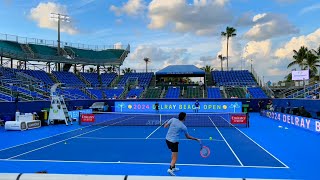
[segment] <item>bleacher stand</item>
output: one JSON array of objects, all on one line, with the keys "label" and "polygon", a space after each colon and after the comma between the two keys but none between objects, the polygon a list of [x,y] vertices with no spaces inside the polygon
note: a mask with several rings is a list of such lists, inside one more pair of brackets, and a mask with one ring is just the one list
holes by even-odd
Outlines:
[{"label": "bleacher stand", "polygon": [[91,94],[95,96],[99,99],[104,99],[102,90],[98,89],[94,89],[88,88],[90,89],[87,89]]},{"label": "bleacher stand", "polygon": [[107,87],[110,86],[111,82],[117,77],[117,74],[115,73],[103,73],[99,76],[101,76],[101,80],[102,84],[103,87]]},{"label": "bleacher stand", "polygon": [[260,87],[249,87],[247,88],[249,92],[253,99],[254,98],[267,98],[267,96],[264,92]]},{"label": "bleacher stand", "polygon": [[53,71],[52,74],[57,78],[59,82],[63,83],[67,86],[85,86],[84,82],[81,81],[74,73],[61,71],[60,72],[58,71]]},{"label": "bleacher stand", "polygon": [[180,94],[180,87],[169,87],[165,97],[168,98],[179,98]]},{"label": "bleacher stand", "polygon": [[93,87],[99,87],[100,85],[99,79],[97,78],[99,78],[97,73],[82,73],[84,72],[80,73],[84,79],[88,81],[91,85]]},{"label": "bleacher stand", "polygon": [[256,86],[257,84],[254,79],[251,73],[247,70],[236,70],[234,71],[212,71],[212,77],[215,83],[217,83],[217,86]]},{"label": "bleacher stand", "polygon": [[220,89],[218,88],[209,87],[208,89],[207,87],[208,97],[209,98],[222,98],[220,91]]},{"label": "bleacher stand", "polygon": [[34,77],[45,83],[49,85],[53,85],[54,83],[53,81],[45,71],[37,70],[23,70],[22,72],[29,75]]},{"label": "bleacher stand", "polygon": [[140,96],[143,91],[143,89],[141,88],[133,88],[135,89],[131,89],[128,93],[126,98],[128,99],[129,98],[136,98],[140,97]]},{"label": "bleacher stand", "polygon": [[122,78],[119,83],[120,86],[125,86],[127,82],[128,78],[129,80],[132,79],[137,78],[138,80],[138,85],[141,87],[145,87],[149,86],[151,80],[153,75],[153,73],[126,73]]},{"label": "bleacher stand", "polygon": [[118,99],[120,97],[124,90],[123,88],[111,88],[113,89],[109,88],[111,89],[106,89],[105,92],[106,98],[109,99]]}]

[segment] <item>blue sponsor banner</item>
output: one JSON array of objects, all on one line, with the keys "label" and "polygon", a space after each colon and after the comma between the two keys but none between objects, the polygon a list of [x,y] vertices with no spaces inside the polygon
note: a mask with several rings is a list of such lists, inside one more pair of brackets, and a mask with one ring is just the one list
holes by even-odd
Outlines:
[{"label": "blue sponsor banner", "polygon": [[80,113],[85,114],[90,114],[92,113],[92,109],[84,109],[80,110],[68,111],[68,114],[71,119],[77,119],[78,122],[80,117],[79,116]]},{"label": "blue sponsor banner", "polygon": [[288,125],[293,126],[304,129],[319,133],[320,133],[320,121],[316,119],[303,117],[299,116],[292,115],[290,114],[286,114],[278,112],[269,111],[267,110],[263,110],[260,114],[271,119],[276,120],[284,124],[284,125]]},{"label": "blue sponsor banner", "polygon": [[[143,113],[156,113],[155,106],[156,101],[116,101],[115,104],[115,111],[118,112],[122,112]],[[242,102],[200,102],[199,100],[200,107],[198,111],[200,113],[225,113],[242,112]],[[159,103],[159,112],[162,113],[175,113],[183,111],[183,112],[190,113],[194,112],[196,108],[195,105],[195,101],[169,101],[165,102],[161,101],[157,103]]]}]

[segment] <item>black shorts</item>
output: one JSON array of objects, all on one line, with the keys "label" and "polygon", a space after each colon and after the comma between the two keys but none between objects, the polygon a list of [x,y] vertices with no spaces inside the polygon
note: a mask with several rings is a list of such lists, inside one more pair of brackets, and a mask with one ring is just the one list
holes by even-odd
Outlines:
[{"label": "black shorts", "polygon": [[173,152],[178,152],[178,146],[179,142],[176,142],[174,143],[167,140],[166,139],[166,143],[169,149]]}]

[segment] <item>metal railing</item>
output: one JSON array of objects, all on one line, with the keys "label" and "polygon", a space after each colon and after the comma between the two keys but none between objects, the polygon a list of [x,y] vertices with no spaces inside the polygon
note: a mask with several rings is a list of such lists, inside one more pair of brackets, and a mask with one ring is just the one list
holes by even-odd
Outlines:
[{"label": "metal railing", "polygon": [[[22,44],[33,44],[49,46],[53,47],[57,47],[59,45],[58,44],[57,40],[50,40],[34,38],[24,37],[15,35],[7,34],[0,33],[0,40],[10,41],[15,42]],[[63,42],[62,40],[60,43],[60,47],[68,46],[81,49],[94,50],[98,50],[117,49],[123,49],[130,50],[130,45],[122,45],[118,44],[110,45],[91,45],[79,43]]]}]

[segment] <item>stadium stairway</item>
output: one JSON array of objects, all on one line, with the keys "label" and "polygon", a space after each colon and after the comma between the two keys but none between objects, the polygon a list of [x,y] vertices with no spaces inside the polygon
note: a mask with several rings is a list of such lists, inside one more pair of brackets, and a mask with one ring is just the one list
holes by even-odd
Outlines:
[{"label": "stadium stairway", "polygon": [[90,91],[86,88],[82,88],[81,91],[85,94],[92,99],[96,100],[99,99],[96,95],[91,93],[91,91]]},{"label": "stadium stairway", "polygon": [[94,85],[89,82],[83,75],[84,74],[78,73],[74,74],[83,82],[84,82],[87,87],[93,87]]},{"label": "stadium stairway", "polygon": [[34,57],[34,53],[28,44],[20,44],[21,47],[24,52],[24,53],[29,54],[31,54],[32,57]]},{"label": "stadium stairway", "polygon": [[23,101],[31,101],[35,99],[29,95],[27,95],[27,94],[15,91],[7,87],[1,86],[0,87],[0,91],[4,94],[10,95],[10,96],[14,97],[18,96],[16,95],[19,94],[19,99]]},{"label": "stadium stairway", "polygon": [[48,75],[52,80],[54,83],[59,83],[58,79],[52,74],[50,73],[48,73]]}]

